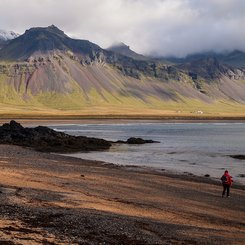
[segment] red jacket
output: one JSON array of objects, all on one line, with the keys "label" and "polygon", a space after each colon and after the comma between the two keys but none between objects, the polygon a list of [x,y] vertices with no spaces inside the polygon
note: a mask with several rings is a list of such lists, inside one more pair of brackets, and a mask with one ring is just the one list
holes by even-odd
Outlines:
[{"label": "red jacket", "polygon": [[232,179],[232,175],[231,177],[228,172],[225,172],[223,176],[221,177],[222,183],[223,184],[225,184],[231,186],[233,181]]}]

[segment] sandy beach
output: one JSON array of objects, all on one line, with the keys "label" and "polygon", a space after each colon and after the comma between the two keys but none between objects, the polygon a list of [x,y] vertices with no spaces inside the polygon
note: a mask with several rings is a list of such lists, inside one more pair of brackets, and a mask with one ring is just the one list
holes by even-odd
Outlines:
[{"label": "sandy beach", "polygon": [[245,190],[244,186],[234,186],[231,190],[231,198],[221,198],[221,184],[208,178],[199,178],[192,176],[179,175],[149,169],[132,167],[124,167],[98,162],[66,157],[54,154],[42,153],[26,148],[16,146],[0,145],[0,167],[1,171],[0,188],[0,244],[7,244],[224,244],[245,244]]}]

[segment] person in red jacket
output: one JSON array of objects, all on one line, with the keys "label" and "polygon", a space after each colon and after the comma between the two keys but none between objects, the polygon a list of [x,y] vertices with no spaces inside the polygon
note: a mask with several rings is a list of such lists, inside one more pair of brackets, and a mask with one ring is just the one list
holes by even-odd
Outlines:
[{"label": "person in red jacket", "polygon": [[225,192],[227,197],[231,196],[230,195],[230,188],[232,184],[233,180],[232,181],[232,176],[230,176],[228,170],[225,170],[225,171],[222,177],[221,178],[222,183],[223,187],[223,191],[222,196],[223,197],[225,196]]}]

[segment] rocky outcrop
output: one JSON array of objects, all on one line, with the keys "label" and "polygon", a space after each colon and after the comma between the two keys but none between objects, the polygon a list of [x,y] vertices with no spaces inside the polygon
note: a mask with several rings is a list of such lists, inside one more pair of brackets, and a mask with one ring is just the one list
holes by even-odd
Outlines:
[{"label": "rocky outcrop", "polygon": [[117,141],[116,143],[132,144],[138,144],[153,143],[160,143],[157,141],[149,140],[145,140],[141,138],[138,138],[132,137],[128,139],[126,140],[128,141]]},{"label": "rocky outcrop", "polygon": [[57,132],[47,127],[40,126],[33,128],[25,128],[20,124],[14,121],[9,122],[0,127],[0,144],[8,144],[24,146],[33,148],[40,151],[51,152],[67,153],[76,152],[105,150],[110,148],[111,143],[105,140],[101,139],[84,137],[85,136],[74,136],[68,135],[62,132]]},{"label": "rocky outcrop", "polygon": [[132,137],[125,141],[110,142],[103,139],[93,138],[82,136],[73,136],[66,134],[62,132],[58,132],[54,130],[44,126],[40,126],[33,128],[26,128],[12,119],[9,123],[3,124],[0,128],[0,144],[5,144],[16,145],[34,148],[35,150],[47,152],[67,153],[78,152],[96,151],[105,150],[109,149],[111,145],[115,143],[128,144],[137,144],[154,143],[158,143],[157,141],[149,140],[145,140],[141,138],[136,138]]},{"label": "rocky outcrop", "polygon": [[242,160],[245,160],[245,155],[230,155],[231,158]]}]

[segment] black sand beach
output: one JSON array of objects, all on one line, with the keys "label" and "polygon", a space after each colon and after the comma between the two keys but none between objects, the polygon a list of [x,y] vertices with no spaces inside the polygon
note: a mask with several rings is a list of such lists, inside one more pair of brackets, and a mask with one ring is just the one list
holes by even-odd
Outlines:
[{"label": "black sand beach", "polygon": [[16,146],[0,145],[0,166],[1,170],[0,191],[0,244],[224,244],[244,244],[245,238],[245,225],[244,221],[245,213],[245,191],[243,186],[234,186],[231,191],[231,198],[221,198],[221,184],[206,178],[201,179],[193,176],[178,175],[141,168],[123,167],[105,163],[85,160],[38,152],[29,149]]}]

